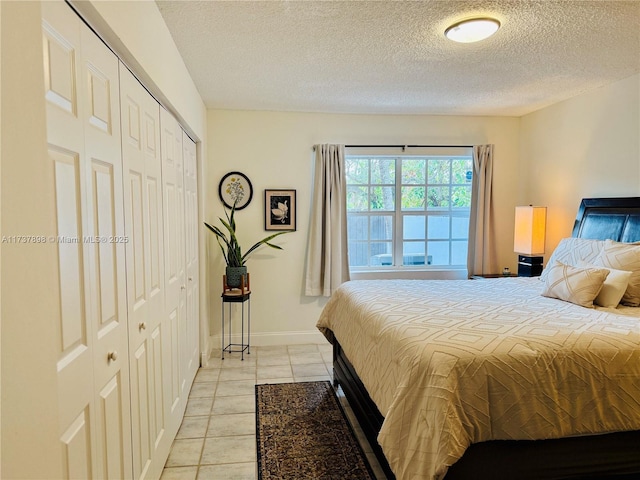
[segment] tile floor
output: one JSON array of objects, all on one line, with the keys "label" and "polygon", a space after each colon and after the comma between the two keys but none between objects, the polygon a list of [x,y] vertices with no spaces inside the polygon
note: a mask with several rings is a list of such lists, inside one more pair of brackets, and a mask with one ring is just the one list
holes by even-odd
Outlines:
[{"label": "tile floor", "polygon": [[[175,439],[160,480],[255,480],[257,476],[255,421],[255,384],[324,380],[332,380],[332,352],[330,344],[318,345],[299,345],[252,347],[249,355],[245,354],[244,361],[240,361],[240,353],[225,355],[225,361],[218,358],[210,359],[208,366],[198,370],[189,398],[183,422]],[[378,479],[386,479],[356,422],[344,396],[340,390],[339,397]]]}]

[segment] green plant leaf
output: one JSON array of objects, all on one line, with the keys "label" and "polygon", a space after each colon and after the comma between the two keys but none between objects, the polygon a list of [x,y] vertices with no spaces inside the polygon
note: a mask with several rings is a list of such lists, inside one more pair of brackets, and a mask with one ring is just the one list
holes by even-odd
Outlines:
[{"label": "green plant leaf", "polygon": [[243,258],[243,262],[245,262],[248,256],[255,250],[262,245],[266,245],[272,248],[282,250],[282,247],[274,244],[268,243],[276,237],[291,232],[285,231],[282,232],[280,232],[271,235],[257,242],[244,254]]},{"label": "green plant leaf", "polygon": [[279,250],[284,250],[281,246],[270,243],[275,237],[291,232],[287,231],[282,231],[268,236],[257,242],[243,255],[241,246],[236,235],[236,218],[235,220],[236,207],[235,202],[229,213],[225,208],[225,214],[226,220],[219,217],[219,220],[227,232],[216,226],[204,222],[205,226],[213,233],[215,234],[217,242],[222,252],[226,265],[232,267],[237,267],[244,266],[249,255],[262,245]]}]

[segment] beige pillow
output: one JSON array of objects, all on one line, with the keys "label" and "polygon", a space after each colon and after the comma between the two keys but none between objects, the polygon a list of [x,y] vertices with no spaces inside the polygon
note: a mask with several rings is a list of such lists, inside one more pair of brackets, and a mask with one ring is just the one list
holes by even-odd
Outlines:
[{"label": "beige pillow", "polygon": [[[608,268],[609,272],[610,272],[605,281],[601,290],[595,299],[594,304],[604,307],[612,308],[616,308],[620,302],[627,288],[632,272]],[[601,268],[597,266],[582,261],[577,265],[582,268]]]},{"label": "beige pillow", "polygon": [[573,266],[577,266],[579,261],[583,261],[591,263],[599,256],[605,242],[601,240],[586,239],[573,237],[568,237],[562,239],[554,250],[549,259],[547,266],[543,271],[540,279],[544,281],[546,277],[548,268],[556,261]]},{"label": "beige pillow", "polygon": [[622,304],[630,306],[640,306],[640,245],[636,245],[606,240],[602,251],[596,260],[592,261],[594,265],[621,270],[630,271],[631,273],[628,285],[624,294],[621,300]]},{"label": "beige pillow", "polygon": [[547,297],[556,298],[589,308],[593,308],[593,301],[601,290],[605,280],[609,274],[609,270],[605,268],[585,268],[575,267],[556,261],[549,267],[544,283],[542,295]]}]

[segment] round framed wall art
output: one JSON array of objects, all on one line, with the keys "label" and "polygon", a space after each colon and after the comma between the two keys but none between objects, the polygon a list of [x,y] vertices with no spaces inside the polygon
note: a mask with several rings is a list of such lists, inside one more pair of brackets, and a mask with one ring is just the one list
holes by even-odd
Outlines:
[{"label": "round framed wall art", "polygon": [[231,208],[235,205],[235,210],[240,210],[244,208],[251,202],[253,194],[252,184],[246,175],[240,172],[235,171],[228,173],[222,177],[219,186],[219,195],[222,202],[227,208]]}]

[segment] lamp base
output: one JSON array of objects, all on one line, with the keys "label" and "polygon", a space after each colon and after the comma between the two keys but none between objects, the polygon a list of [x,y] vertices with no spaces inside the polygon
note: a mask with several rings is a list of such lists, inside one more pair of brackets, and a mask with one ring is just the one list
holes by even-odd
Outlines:
[{"label": "lamp base", "polygon": [[529,277],[540,276],[542,272],[543,268],[543,256],[528,256],[518,255],[518,276]]}]

